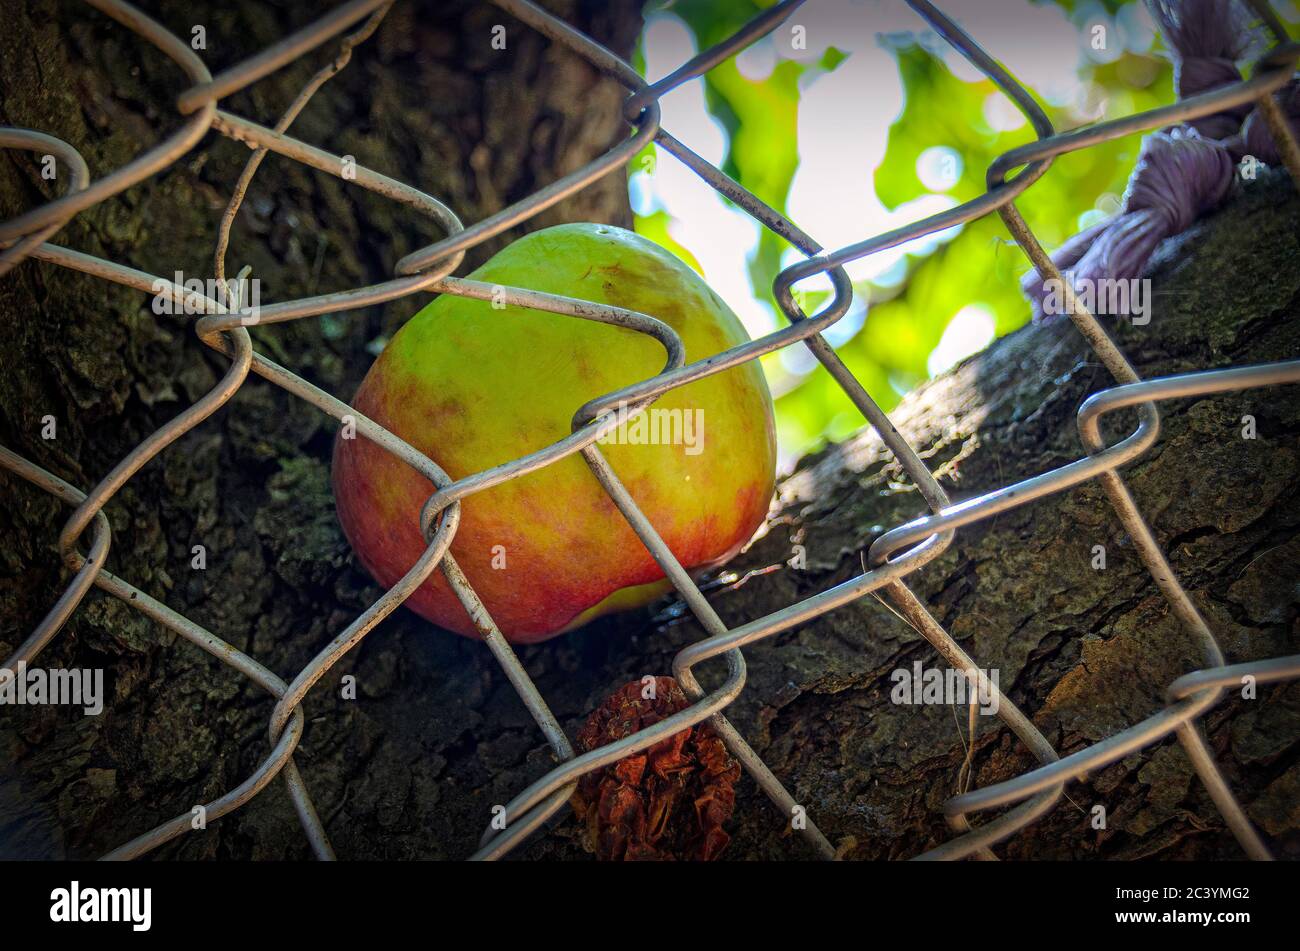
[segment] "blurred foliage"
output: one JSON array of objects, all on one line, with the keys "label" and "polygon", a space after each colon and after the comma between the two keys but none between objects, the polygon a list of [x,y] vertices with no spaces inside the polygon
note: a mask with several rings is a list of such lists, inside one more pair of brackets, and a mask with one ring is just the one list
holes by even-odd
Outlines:
[{"label": "blurred foliage", "polygon": [[[996,214],[966,224],[906,258],[903,280],[891,271],[888,285],[855,283],[856,297],[869,305],[861,330],[836,345],[842,359],[885,410],[929,375],[928,362],[953,317],[971,304],[990,312],[997,336],[1026,324],[1031,312],[1018,287],[1028,263]],[[985,192],[984,172],[998,155],[1034,138],[1028,122],[1008,121],[1012,108],[990,80],[958,77],[935,52],[942,44],[918,17],[915,32],[875,35],[896,61],[904,93],[903,109],[889,129],[884,161],[875,169],[873,182],[878,200],[890,210],[934,193],[962,203]],[[832,48],[816,63],[780,58],[769,76],[757,82],[741,74],[734,56],[704,76],[707,107],[729,135],[724,171],[783,214],[799,159],[798,121],[800,90],[854,54]],[[1117,0],[1055,0],[1079,35],[1078,46],[1061,54],[1078,59],[1079,95],[1073,103],[1053,104],[1036,95],[1058,130],[1139,112],[1173,102],[1172,70],[1159,38],[1131,29],[1132,4]],[[1141,136],[1129,136],[1063,156],[1016,203],[1040,241],[1050,250],[1078,231],[1116,211],[1139,151]],[[842,439],[863,424],[860,415],[821,366],[793,377],[787,364],[774,354],[763,361],[777,398],[779,433],[787,460],[830,440]],[[701,50],[726,38],[770,3],[747,0],[679,0],[649,5],[646,16],[664,13],[682,19]],[[771,280],[791,259],[787,244],[765,229],[748,265],[755,297],[772,307]],[[951,151],[952,186],[933,191],[922,183],[917,160],[937,146]],[[690,252],[670,236],[671,210],[637,218],[637,229],[698,266]],[[1126,35],[1125,47],[1099,56],[1088,55],[1089,37],[1098,22],[1106,25],[1113,44]],[[810,311],[829,295],[809,293],[800,302]],[[979,14],[968,14],[968,27],[978,40]],[[677,161],[661,152],[661,161]]]},{"label": "blurred foliage", "polygon": [[[906,260],[905,280],[883,287],[861,282],[854,291],[871,306],[861,330],[836,349],[877,401],[887,409],[928,375],[927,362],[953,316],[969,303],[983,304],[993,315],[998,336],[1024,324],[1030,313],[1017,285],[1026,264],[997,216],[984,216]],[[881,203],[892,209],[929,193],[918,176],[918,160],[926,150],[940,145],[958,153],[959,177],[945,193],[963,202],[984,192],[984,171],[998,155],[1033,138],[1028,124],[1006,132],[994,128],[985,117],[985,102],[998,92],[992,82],[959,79],[933,51],[935,40],[918,20],[917,32],[876,37],[892,52],[905,93],[904,108],[889,130],[886,158],[874,171],[874,186]],[[762,82],[744,77],[732,57],[703,77],[708,111],[727,129],[728,146],[722,170],[783,214],[802,148],[833,147],[833,143],[800,143],[797,125],[801,86],[815,73],[835,70],[851,53],[832,48],[816,63],[780,60]],[[1096,214],[1114,210],[1139,150],[1140,135],[1064,156],[1018,203],[1044,245],[1055,247]],[[1068,128],[1097,117],[1079,113],[1104,101],[1108,118],[1155,107],[1173,100],[1169,63],[1155,51],[1126,53],[1103,65],[1080,56],[1080,77],[1089,94],[1086,102],[1047,108],[1055,126]],[[796,455],[827,439],[840,439],[862,425],[862,419],[821,366],[795,379],[771,357],[764,364],[774,379],[784,451]],[[681,0],[648,6],[647,17],[663,12],[685,21],[700,49],[724,40],[768,4],[748,0]],[[788,248],[784,240],[764,229],[749,266],[755,297],[771,305],[771,283]],[[661,209],[637,219],[637,229],[697,266],[692,253],[669,235],[671,212]],[[828,295],[804,294],[802,307],[815,308]],[[1101,8],[1093,2],[1086,15],[1095,20]],[[1080,35],[1088,25],[1083,13],[1077,14]],[[650,167],[643,161],[633,162],[633,170]]]}]

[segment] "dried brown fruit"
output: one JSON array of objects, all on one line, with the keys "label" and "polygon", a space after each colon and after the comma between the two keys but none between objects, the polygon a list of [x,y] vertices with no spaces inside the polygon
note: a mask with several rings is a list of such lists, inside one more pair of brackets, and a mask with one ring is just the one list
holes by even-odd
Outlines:
[{"label": "dried brown fruit", "polygon": [[[722,827],[734,811],[734,787],[741,769],[710,725],[703,723],[673,735],[640,752],[582,777],[570,802],[584,825],[583,844],[601,860],[716,860],[731,838]],[[656,677],[652,688],[640,681],[627,684],[610,696],[591,714],[576,740],[583,753],[601,747],[651,725],[691,705],[672,677]]]}]

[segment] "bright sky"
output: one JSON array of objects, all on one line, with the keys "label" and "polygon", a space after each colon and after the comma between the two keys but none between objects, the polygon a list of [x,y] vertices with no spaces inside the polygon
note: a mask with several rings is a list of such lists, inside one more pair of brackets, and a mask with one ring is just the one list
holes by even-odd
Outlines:
[{"label": "bright sky", "polygon": [[[926,32],[929,27],[900,0],[811,0],[771,35],[741,53],[736,62],[743,75],[755,80],[766,78],[780,57],[816,63],[831,45],[848,56],[833,72],[814,75],[801,92],[798,125],[800,161],[786,207],[791,218],[827,248],[841,247],[955,205],[946,192],[961,175],[960,155],[939,145],[922,155],[916,172],[931,193],[890,212],[878,201],[873,188],[873,173],[884,157],[888,128],[903,108],[903,90],[894,57],[879,41],[880,34]],[[636,172],[630,182],[633,209],[645,215],[663,208],[671,215],[670,234],[697,258],[711,287],[732,307],[755,338],[775,328],[773,313],[753,296],[746,264],[755,249],[760,226],[738,209],[728,207],[709,186],[661,149],[652,175]],[[1079,75],[1080,58],[1061,55],[1061,50],[1081,50],[1080,30],[1055,3],[1032,4],[1022,0],[985,0],[967,6],[963,26],[992,54],[1052,103],[1081,102],[1086,92]],[[696,80],[674,90],[662,100],[663,126],[713,164],[723,163],[726,131],[707,111],[702,82]],[[989,344],[994,334],[990,309],[975,302],[955,313],[929,365],[936,373]],[[648,77],[656,80],[697,52],[690,29],[669,11],[648,19],[644,45]],[[923,253],[953,235],[945,232],[852,263],[846,268],[855,282],[869,280],[889,286],[906,278],[904,254]],[[1143,3],[1127,6],[1115,26],[1125,47],[1148,49],[1152,26]],[[992,94],[984,109],[992,125],[1010,130],[1024,122],[1003,95]],[[959,55],[931,33],[926,43],[941,54],[958,77],[973,80],[983,78]],[[851,312],[826,335],[835,346],[849,339],[863,324],[865,307],[859,299]],[[788,348],[781,353],[783,369],[800,375],[812,369],[814,361],[804,348]],[[806,28],[807,50],[792,50],[789,30],[796,23]],[[1093,14],[1084,8],[1080,20],[1103,22],[1099,3]],[[800,289],[828,288],[825,278],[802,282]],[[1118,56],[1118,44],[1110,44],[1112,52],[1080,55]],[[786,264],[801,257],[791,249]]]}]

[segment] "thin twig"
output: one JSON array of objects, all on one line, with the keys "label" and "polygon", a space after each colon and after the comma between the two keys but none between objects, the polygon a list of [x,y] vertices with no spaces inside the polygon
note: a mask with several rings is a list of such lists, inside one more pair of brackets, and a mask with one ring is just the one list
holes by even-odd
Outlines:
[{"label": "thin twig", "polygon": [[[371,36],[392,6],[391,2],[377,9],[358,30],[341,41],[339,51],[333,61],[316,73],[308,82],[274,127],[276,134],[284,133],[318,90],[349,63],[354,48]],[[251,155],[236,185],[219,226],[214,256],[215,274],[221,286],[225,287],[225,256],[234,219],[241,205],[253,177],[269,151],[267,148],[258,148]]]}]

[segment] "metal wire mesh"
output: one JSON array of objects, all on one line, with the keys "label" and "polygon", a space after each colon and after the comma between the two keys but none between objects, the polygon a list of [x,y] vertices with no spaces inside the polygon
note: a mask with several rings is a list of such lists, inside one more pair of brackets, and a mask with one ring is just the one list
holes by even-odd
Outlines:
[{"label": "metal wire mesh", "polygon": [[[1014,779],[954,796],[943,810],[956,836],[921,859],[993,858],[989,847],[1054,809],[1065,784],[1175,733],[1230,828],[1249,856],[1267,859],[1267,850],[1222,777],[1200,732],[1199,719],[1245,676],[1262,683],[1300,677],[1300,655],[1228,666],[1216,639],[1174,575],[1118,471],[1152,447],[1158,437],[1160,400],[1300,381],[1300,360],[1142,380],[1054,266],[1014,206],[1015,199],[1048,171],[1054,157],[1112,139],[1256,102],[1267,121],[1293,179],[1300,183],[1300,148],[1271,96],[1290,79],[1300,54],[1263,3],[1255,5],[1278,39],[1250,79],[1144,113],[1058,134],[1032,96],[951,19],[926,0],[908,2],[935,31],[994,82],[1032,124],[1038,140],[1004,154],[990,167],[984,195],[912,224],[831,252],[660,127],[658,99],[777,28],[803,0],[784,0],[652,85],[601,44],[527,0],[492,2],[631,91],[623,112],[634,133],[586,166],[469,228],[437,198],[357,164],[346,176],[344,159],[284,134],[298,112],[384,18],[393,0],[353,0],[215,78],[186,43],[123,0],[86,0],[179,65],[192,83],[176,100],[184,125],[126,165],[95,181],[75,148],[38,130],[0,129],[0,146],[53,154],[71,172],[66,195],[0,225],[0,276],[28,256],[171,299],[204,315],[194,325],[200,339],[232,360],[224,377],[201,399],[138,445],[87,494],[2,446],[0,464],[74,508],[58,540],[72,579],[48,615],[5,663],[7,671],[36,658],[95,586],[213,655],[275,697],[268,756],[240,785],[205,806],[209,820],[239,808],[282,774],[311,847],[320,859],[334,856],[293,755],[305,728],[301,704],[312,686],[437,569],[445,576],[561,763],[516,796],[484,834],[475,859],[501,858],[566,803],[580,777],[707,719],[788,822],[803,810],[723,714],[746,684],[742,649],[876,591],[974,686],[994,691],[999,715],[1042,765]],[[432,488],[420,520],[429,547],[410,570],[287,683],[260,663],[106,569],[111,534],[103,507],[136,472],[229,400],[252,372],[345,422],[426,476]],[[595,443],[620,422],[619,406],[640,412],[667,391],[796,343],[807,346],[871,424],[923,497],[931,512],[885,533],[871,545],[863,574],[781,610],[728,630],[626,490]],[[1086,454],[1066,465],[956,505],[820,334],[847,312],[853,292],[843,264],[996,211],[1042,277],[1061,281],[1069,317],[1116,382],[1081,405],[1077,422]],[[1166,708],[1113,736],[1062,759],[1017,705],[980,678],[980,669],[905,584],[904,578],[947,550],[959,528],[1097,479],[1174,614],[1202,651],[1205,666],[1168,686]],[[490,300],[494,292],[508,304],[632,328],[660,340],[668,356],[662,373],[581,406],[569,437],[509,463],[454,481],[432,460],[337,399],[254,350],[246,327],[350,310],[424,291]],[[450,553],[464,498],[579,452],[708,634],[676,655],[672,672],[692,702],[688,708],[617,742],[579,756]],[[774,295],[790,326],[695,363],[685,364],[681,339],[662,324],[634,311],[518,288],[504,288],[452,276],[468,249],[526,220],[607,174],[615,173],[652,140],[719,192],[807,256],[775,277]],[[260,161],[271,150],[433,217],[447,236],[398,260],[392,278],[376,285],[262,306],[255,315],[224,280],[224,257],[230,223]],[[74,215],[165,169],[192,149],[210,129],[255,148],[217,235],[218,299],[118,263],[46,242]],[[216,103],[364,20],[330,65],[316,75],[273,129],[220,109]],[[114,849],[107,858],[136,858],[191,829],[188,811]],[[836,294],[821,311],[808,316],[793,299],[796,282],[826,273]],[[1107,448],[1099,432],[1102,415],[1137,406],[1141,423],[1129,437]],[[706,693],[693,674],[695,666],[721,655],[728,671],[723,686]],[[836,851],[811,818],[795,824],[818,854],[830,859]],[[973,827],[971,814],[1005,808],[997,817]],[[89,528],[91,545],[84,555],[76,546]]]}]

